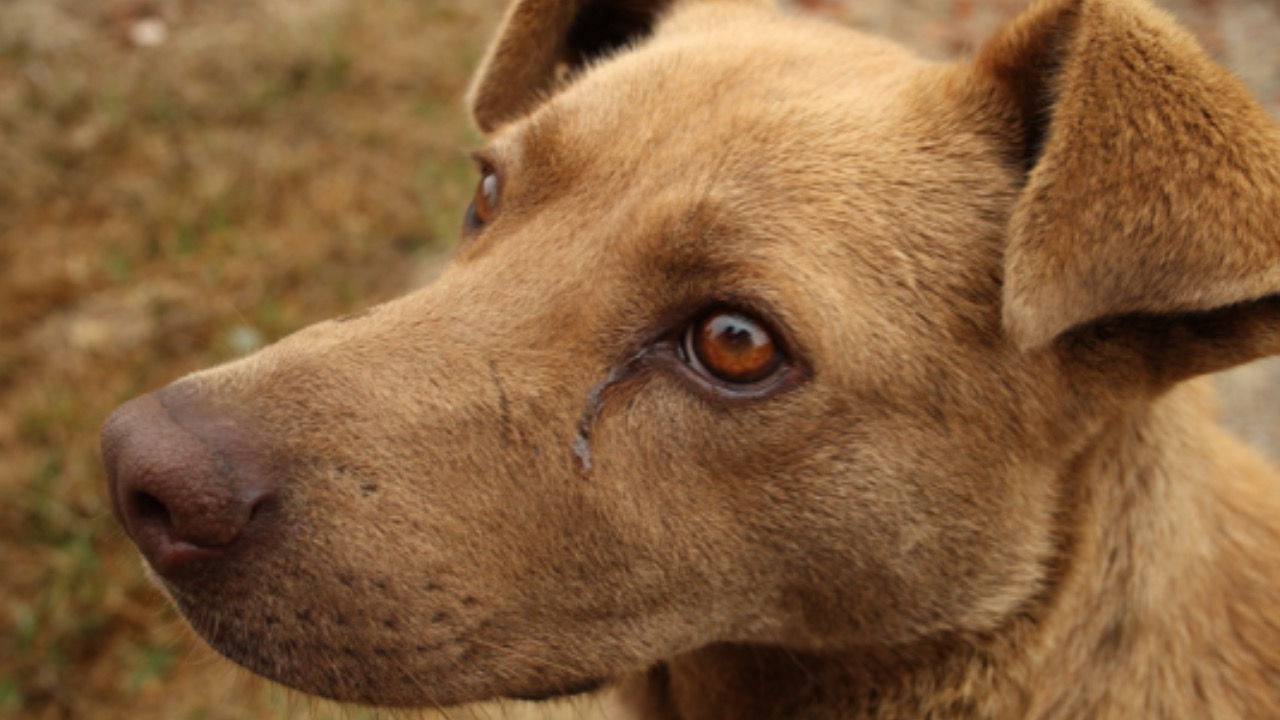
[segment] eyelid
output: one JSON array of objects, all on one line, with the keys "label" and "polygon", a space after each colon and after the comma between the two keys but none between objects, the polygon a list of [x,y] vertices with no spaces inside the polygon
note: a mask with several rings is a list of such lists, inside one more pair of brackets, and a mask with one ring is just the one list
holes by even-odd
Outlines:
[{"label": "eyelid", "polygon": [[500,175],[497,161],[491,150],[487,149],[468,150],[467,155],[476,166],[481,173]]},{"label": "eyelid", "polygon": [[[753,294],[721,291],[712,293],[696,302],[680,304],[669,309],[655,326],[653,334],[646,334],[649,364],[666,368],[700,396],[713,401],[731,403],[752,402],[785,392],[803,384],[815,374],[804,347],[795,336],[794,328],[786,322],[786,315],[775,311],[772,304]],[[701,318],[719,309],[729,309],[750,315],[767,330],[784,359],[783,365],[769,378],[757,383],[741,386],[710,379],[693,368],[685,356],[684,340],[689,328]]]}]

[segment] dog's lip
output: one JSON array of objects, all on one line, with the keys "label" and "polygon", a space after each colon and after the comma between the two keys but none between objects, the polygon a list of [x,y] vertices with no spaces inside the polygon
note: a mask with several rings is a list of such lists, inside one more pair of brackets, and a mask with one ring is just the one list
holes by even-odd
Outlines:
[{"label": "dog's lip", "polygon": [[173,541],[163,538],[158,538],[153,541],[157,547],[161,547],[162,551],[154,558],[148,558],[147,562],[156,573],[163,577],[176,576],[190,566],[203,561],[209,561],[221,558],[226,554],[224,548],[209,548],[178,540]]},{"label": "dog's lip", "polygon": [[599,690],[608,683],[608,678],[593,678],[568,684],[555,689],[514,694],[510,696],[510,699],[535,702],[564,698],[590,693]]},{"label": "dog's lip", "polygon": [[[259,676],[299,691],[341,702],[352,702],[387,708],[403,708],[422,707],[425,702],[453,705],[492,700],[501,697],[513,700],[539,702],[567,698],[594,692],[608,686],[615,678],[603,676],[561,682],[551,686],[527,685],[531,690],[508,692],[493,687],[455,691],[462,693],[452,696],[404,697],[401,688],[392,688],[390,695],[386,688],[335,686],[329,678],[312,671],[313,657],[305,652],[292,652],[282,663],[277,655],[268,663],[258,650],[265,635],[259,632],[249,637],[241,613],[208,608],[202,599],[195,599],[181,588],[171,586],[161,580],[161,588],[180,609],[193,629],[218,653]],[[275,642],[295,649],[303,645],[314,647],[322,638],[309,643],[306,637],[284,635],[275,638]]]}]

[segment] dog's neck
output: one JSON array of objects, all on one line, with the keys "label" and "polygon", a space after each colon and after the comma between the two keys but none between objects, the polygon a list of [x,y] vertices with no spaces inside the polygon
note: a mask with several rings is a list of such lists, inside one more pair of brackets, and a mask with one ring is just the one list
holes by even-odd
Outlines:
[{"label": "dog's neck", "polygon": [[991,636],[935,638],[909,647],[860,651],[837,656],[812,656],[784,649],[749,646],[715,646],[683,656],[641,678],[631,678],[618,692],[642,717],[676,720],[915,718],[1004,718],[1261,717],[1280,703],[1280,610],[1273,610],[1280,585],[1280,530],[1264,518],[1280,517],[1274,482],[1261,462],[1247,453],[1221,451],[1229,439],[1210,423],[1212,397],[1195,382],[1109,424],[1071,465],[1063,480],[1072,495],[1063,516],[1064,550],[1044,598]]},{"label": "dog's neck", "polygon": [[1218,428],[1215,402],[1207,381],[1187,384],[1105,428],[1068,479],[1080,488],[1070,561],[1037,630],[1021,654],[1028,666],[1014,674],[1028,702],[1022,717],[1264,717],[1280,703],[1280,614],[1271,600],[1280,589],[1280,507],[1274,471]]}]

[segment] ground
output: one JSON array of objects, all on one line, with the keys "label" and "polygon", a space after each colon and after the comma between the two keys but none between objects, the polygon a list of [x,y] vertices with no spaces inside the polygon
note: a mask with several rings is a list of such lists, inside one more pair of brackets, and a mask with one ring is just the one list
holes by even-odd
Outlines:
[{"label": "ground", "polygon": [[[0,7],[0,511],[0,718],[109,720],[368,717],[374,713],[313,702],[254,680],[203,648],[162,603],[109,511],[97,447],[97,430],[112,406],[192,370],[246,353],[311,322],[391,297],[427,280],[449,252],[475,177],[464,151],[483,142],[466,121],[459,97],[501,12],[501,0],[73,0],[3,0]],[[806,0],[802,9],[897,38],[940,60],[967,52],[1023,4],[1012,0]],[[1280,7],[1271,0],[1168,0],[1172,9],[1274,109],[1280,108]],[[512,705],[451,712],[453,718],[542,717],[543,711]]]}]

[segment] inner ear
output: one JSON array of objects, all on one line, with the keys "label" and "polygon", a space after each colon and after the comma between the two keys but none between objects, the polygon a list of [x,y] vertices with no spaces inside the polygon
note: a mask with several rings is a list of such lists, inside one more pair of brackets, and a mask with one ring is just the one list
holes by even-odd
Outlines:
[{"label": "inner ear", "polygon": [[1024,170],[1030,172],[1041,158],[1050,128],[1058,75],[1071,43],[1074,39],[1079,25],[1079,6],[1066,3],[1042,3],[1029,10],[1014,23],[1004,29],[999,37],[989,43],[977,60],[977,67],[998,81],[1015,104],[1021,131],[1019,155]]},{"label": "inner ear", "polygon": [[671,0],[588,0],[579,10],[570,27],[566,40],[567,59],[571,69],[577,69],[598,58],[612,53],[651,34],[659,15],[671,4]]},{"label": "inner ear", "polygon": [[661,16],[676,0],[516,0],[509,10],[498,36],[492,44],[474,79],[469,96],[473,116],[482,131],[491,132],[503,125],[528,115],[557,91],[563,82],[594,61],[651,36]]}]

